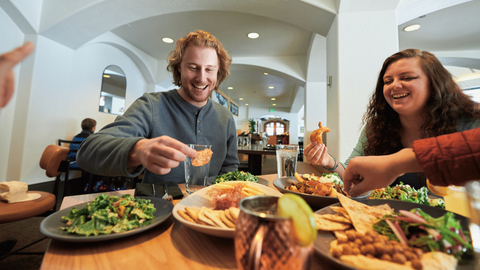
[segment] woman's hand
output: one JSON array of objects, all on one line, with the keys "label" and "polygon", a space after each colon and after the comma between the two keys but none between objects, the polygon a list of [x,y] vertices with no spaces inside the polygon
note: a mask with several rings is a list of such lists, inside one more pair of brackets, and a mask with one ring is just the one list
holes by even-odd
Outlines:
[{"label": "woman's hand", "polygon": [[335,162],[332,157],[328,154],[328,150],[326,146],[324,144],[320,144],[316,142],[312,142],[306,146],[304,150],[304,154],[306,158],[307,162],[308,162],[314,165],[318,165],[322,166],[326,168],[332,168],[335,166]]}]

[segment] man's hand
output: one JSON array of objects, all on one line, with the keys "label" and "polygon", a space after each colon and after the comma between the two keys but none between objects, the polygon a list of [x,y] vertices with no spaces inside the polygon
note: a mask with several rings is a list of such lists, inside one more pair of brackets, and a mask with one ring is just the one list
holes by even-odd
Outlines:
[{"label": "man's hand", "polygon": [[14,78],[13,67],[22,60],[26,57],[33,51],[34,46],[31,42],[27,42],[22,46],[17,48],[7,53],[0,55],[0,109],[6,106],[13,94],[14,90],[14,85],[15,83]]},{"label": "man's hand", "polygon": [[130,168],[137,166],[141,164],[150,171],[156,174],[163,175],[169,173],[171,169],[177,167],[181,161],[185,161],[187,155],[194,159],[197,155],[196,151],[179,141],[167,136],[162,136],[151,139],[143,139],[137,142],[132,148],[129,153],[127,167]]},{"label": "man's hand", "polygon": [[393,183],[396,179],[398,177],[404,173],[413,172],[421,172],[422,170],[416,159],[416,157],[411,148],[406,148],[394,154],[382,156],[368,156],[356,157],[350,160],[346,170],[343,176],[343,180],[345,189],[348,194],[353,197],[358,196],[368,191],[385,187]]}]

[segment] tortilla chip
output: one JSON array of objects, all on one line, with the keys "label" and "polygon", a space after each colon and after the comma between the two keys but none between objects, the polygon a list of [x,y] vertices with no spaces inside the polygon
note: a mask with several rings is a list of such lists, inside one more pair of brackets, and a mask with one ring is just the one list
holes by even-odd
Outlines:
[{"label": "tortilla chip", "polygon": [[423,254],[421,260],[424,269],[428,270],[429,269],[456,269],[458,261],[451,255],[441,252],[429,252]]},{"label": "tortilla chip", "polygon": [[215,226],[215,223],[211,220],[205,215],[205,211],[208,210],[206,207],[202,207],[199,212],[198,219],[199,217],[199,220],[211,226]]},{"label": "tortilla chip", "polygon": [[186,212],[185,210],[178,210],[177,212],[181,217],[190,222],[195,223],[196,223]]},{"label": "tortilla chip", "polygon": [[345,217],[349,219],[350,219],[348,214],[346,210],[344,210],[346,209],[340,206],[332,206],[331,209],[335,212],[341,214]]},{"label": "tortilla chip", "polygon": [[340,257],[341,260],[357,269],[374,270],[383,270],[387,269],[392,270],[413,270],[410,261],[403,265],[375,258],[371,258],[361,255],[344,255]]},{"label": "tortilla chip", "polygon": [[388,204],[385,204],[381,205],[371,206],[373,207],[380,210],[384,210],[389,212],[393,212],[393,210]]},{"label": "tortilla chip", "polygon": [[226,209],[225,211],[225,215],[227,219],[231,221],[233,223],[237,222],[236,221],[236,220],[232,215],[229,209]]},{"label": "tortilla chip", "polygon": [[331,231],[344,230],[348,229],[352,226],[350,224],[341,222],[337,222],[322,218],[322,216],[320,215],[314,214],[314,217],[316,225],[317,230]]},{"label": "tortilla chip", "polygon": [[220,218],[223,223],[228,227],[231,228],[235,228],[235,223],[231,221],[226,217],[226,213],[224,213],[228,210],[224,210],[226,211],[221,211],[220,214]]},{"label": "tortilla chip", "polygon": [[205,209],[204,212],[205,216],[209,218],[215,225],[213,226],[224,228],[228,228],[220,219],[215,212],[209,209]]},{"label": "tortilla chip", "polygon": [[333,231],[333,232],[338,240],[343,243],[347,242],[348,241],[348,237],[347,236],[346,231],[342,230],[335,230],[337,231]]},{"label": "tortilla chip", "polygon": [[240,209],[239,208],[231,207],[230,206],[229,210],[231,217],[235,219],[233,220],[237,220],[240,213]]},{"label": "tortilla chip", "polygon": [[339,193],[338,197],[341,204],[345,209],[349,215],[353,225],[357,231],[363,234],[367,232],[373,230],[372,225],[378,221],[378,218],[380,218],[387,214],[391,214],[392,212],[387,210],[379,209],[364,204],[360,202],[355,201]]},{"label": "tortilla chip", "polygon": [[199,209],[195,208],[187,207],[185,207],[185,210],[188,215],[189,215],[197,224],[199,220],[198,219]]},{"label": "tortilla chip", "polygon": [[338,222],[348,223],[350,224],[352,223],[350,219],[345,217],[341,214],[334,214],[336,215],[328,214],[324,214],[320,216],[322,217],[322,218]]},{"label": "tortilla chip", "polygon": [[197,151],[197,157],[191,160],[191,164],[196,167],[201,166],[208,164],[211,158],[213,153],[212,150],[207,148],[208,149],[200,150],[202,151]]}]

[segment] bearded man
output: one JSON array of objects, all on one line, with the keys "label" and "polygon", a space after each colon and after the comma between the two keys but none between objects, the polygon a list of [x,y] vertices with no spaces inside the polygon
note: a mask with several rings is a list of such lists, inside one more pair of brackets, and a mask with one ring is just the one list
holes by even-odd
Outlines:
[{"label": "bearded man", "polygon": [[233,116],[229,110],[208,98],[214,89],[218,89],[220,84],[228,77],[231,58],[218,39],[208,32],[200,30],[188,34],[177,42],[175,49],[169,54],[167,70],[173,73],[173,83],[180,88],[164,92],[146,93],[132,104],[122,116],[118,116],[115,121],[89,137],[81,145],[77,154],[77,164],[89,173],[111,176],[137,177],[145,168],[143,183],[185,182],[184,161],[187,155],[193,158],[198,154],[186,144],[197,144],[212,145],[213,155],[210,162],[209,176],[215,176],[236,170],[238,166],[236,128]]}]

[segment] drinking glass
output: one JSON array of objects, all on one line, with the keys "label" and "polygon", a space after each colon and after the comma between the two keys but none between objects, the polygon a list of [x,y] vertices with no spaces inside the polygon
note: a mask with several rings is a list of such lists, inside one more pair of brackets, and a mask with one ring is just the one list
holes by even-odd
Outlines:
[{"label": "drinking glass", "polygon": [[313,243],[306,247],[302,247],[296,244],[293,229],[293,223],[291,219],[277,216],[277,205],[278,197],[270,196],[252,196],[244,198],[240,201],[239,206],[241,211],[236,222],[235,237],[235,250],[237,265],[240,270],[263,269],[261,270],[276,269],[308,269],[310,264],[311,255],[313,254]]},{"label": "drinking glass", "polygon": [[470,212],[468,200],[467,195],[465,188],[466,187],[454,186],[448,186],[450,193],[444,196],[445,208],[448,211],[465,216],[466,217],[470,217]]},{"label": "drinking glass", "polygon": [[470,222],[469,227],[471,235],[473,248],[474,248],[475,264],[475,269],[480,269],[480,181],[471,181],[466,183],[465,187],[468,199],[470,210]]},{"label": "drinking glass", "polygon": [[279,178],[283,177],[287,177],[294,176],[295,172],[296,172],[298,152],[299,150],[298,145],[276,145],[277,170],[278,176]]},{"label": "drinking glass", "polygon": [[[207,184],[207,180],[209,173],[210,164],[210,160],[205,164],[201,166],[196,166],[192,165],[192,160],[188,155],[185,161],[185,171],[186,193],[191,194],[200,189],[204,188]],[[197,151],[202,151],[207,149],[211,149],[212,145],[207,145],[189,144],[189,147]]]}]

